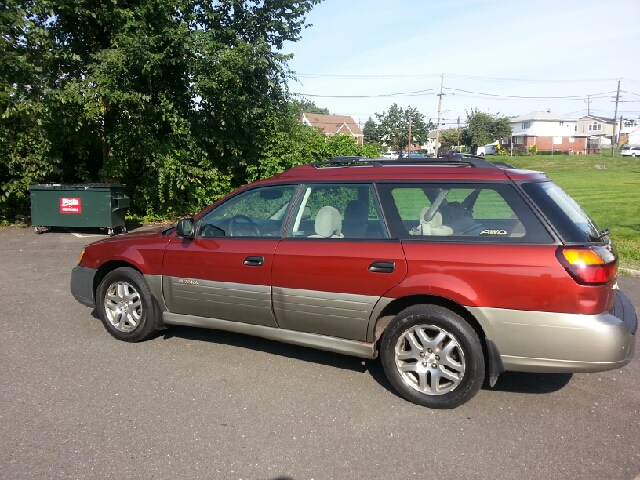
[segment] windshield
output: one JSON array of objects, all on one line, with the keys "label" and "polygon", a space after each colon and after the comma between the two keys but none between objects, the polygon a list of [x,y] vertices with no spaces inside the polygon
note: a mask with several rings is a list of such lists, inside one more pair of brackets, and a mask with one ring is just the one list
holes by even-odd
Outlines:
[{"label": "windshield", "polygon": [[557,230],[565,242],[571,243],[600,242],[607,241],[606,237],[602,235],[595,223],[574,200],[559,187],[551,182],[542,182],[538,183],[526,183],[522,185],[524,190],[534,201]]}]

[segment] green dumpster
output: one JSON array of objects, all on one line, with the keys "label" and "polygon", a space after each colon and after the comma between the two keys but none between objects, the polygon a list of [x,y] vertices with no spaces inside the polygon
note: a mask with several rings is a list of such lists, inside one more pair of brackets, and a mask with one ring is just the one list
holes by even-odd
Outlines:
[{"label": "green dumpster", "polygon": [[126,233],[125,222],[125,213],[130,205],[129,197],[125,195],[125,184],[109,184],[95,183],[93,184],[49,184],[33,185],[29,187],[31,195],[31,222],[35,229],[36,233],[42,233],[46,227],[72,227],[107,228],[109,235],[114,235],[115,229],[120,228],[122,233]]}]

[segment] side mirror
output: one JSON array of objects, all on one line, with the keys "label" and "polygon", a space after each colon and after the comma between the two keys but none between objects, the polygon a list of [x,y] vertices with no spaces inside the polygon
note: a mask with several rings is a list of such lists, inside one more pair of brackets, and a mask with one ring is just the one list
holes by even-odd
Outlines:
[{"label": "side mirror", "polygon": [[303,211],[301,219],[305,220],[311,218],[312,212],[310,207],[309,206],[305,206],[303,209]]},{"label": "side mirror", "polygon": [[192,218],[186,218],[178,221],[176,228],[177,235],[184,238],[194,238],[195,234],[194,229],[194,222]]}]

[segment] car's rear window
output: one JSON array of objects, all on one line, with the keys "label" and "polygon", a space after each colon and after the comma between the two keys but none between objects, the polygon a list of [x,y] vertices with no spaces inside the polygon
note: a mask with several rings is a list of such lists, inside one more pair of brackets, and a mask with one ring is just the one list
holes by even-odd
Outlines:
[{"label": "car's rear window", "polygon": [[418,182],[401,184],[377,184],[378,190],[392,235],[403,239],[423,241],[453,241],[499,243],[552,243],[553,239],[513,186],[505,183],[451,184],[445,183]]},{"label": "car's rear window", "polygon": [[599,242],[605,241],[595,223],[574,200],[559,187],[552,182],[537,182],[535,183],[524,183],[522,187],[549,220],[556,229],[564,241],[570,243]]}]

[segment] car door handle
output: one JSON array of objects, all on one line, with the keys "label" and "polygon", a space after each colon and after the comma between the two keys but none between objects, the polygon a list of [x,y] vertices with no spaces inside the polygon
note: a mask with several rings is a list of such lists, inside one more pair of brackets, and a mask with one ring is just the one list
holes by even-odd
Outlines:
[{"label": "car door handle", "polygon": [[246,257],[243,263],[244,265],[249,266],[262,266],[264,263],[264,257],[260,256],[249,256],[247,257]]},{"label": "car door handle", "polygon": [[393,273],[395,270],[395,263],[386,261],[376,261],[369,266],[368,270],[375,273]]}]

